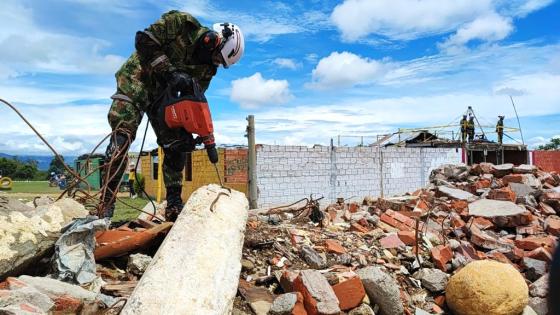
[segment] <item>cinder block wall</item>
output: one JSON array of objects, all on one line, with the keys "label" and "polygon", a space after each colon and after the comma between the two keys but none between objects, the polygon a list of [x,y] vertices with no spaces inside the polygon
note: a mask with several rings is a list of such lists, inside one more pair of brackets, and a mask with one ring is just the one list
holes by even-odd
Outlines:
[{"label": "cinder block wall", "polygon": [[415,190],[427,184],[431,170],[442,164],[461,162],[461,151],[456,149],[434,148],[402,148],[390,147],[386,148],[370,147],[316,147],[259,145],[257,149],[257,182],[259,195],[258,202],[259,207],[287,204],[313,194],[324,195],[326,203],[335,201],[337,197],[351,198],[355,196],[361,198],[367,195],[393,195]]},{"label": "cinder block wall", "polygon": [[545,171],[549,172],[553,171],[560,172],[560,151],[532,151],[532,163]]}]

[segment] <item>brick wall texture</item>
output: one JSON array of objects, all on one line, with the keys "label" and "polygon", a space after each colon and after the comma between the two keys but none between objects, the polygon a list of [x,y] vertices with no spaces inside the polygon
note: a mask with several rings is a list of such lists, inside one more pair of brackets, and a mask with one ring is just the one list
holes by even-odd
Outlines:
[{"label": "brick wall texture", "polygon": [[323,195],[325,199],[324,204],[335,201],[337,197],[349,198],[354,196],[361,198],[367,195],[378,196],[382,194],[386,196],[399,194],[409,191],[413,191],[427,184],[431,170],[443,164],[461,162],[461,151],[456,149],[436,148],[402,148],[390,147],[386,148],[370,147],[326,147],[282,146],[262,145],[257,147],[257,182],[259,195],[258,202],[259,207],[287,204],[312,194]]},{"label": "brick wall texture", "polygon": [[560,172],[560,151],[532,151],[532,163],[545,171],[549,172],[553,171]]},{"label": "brick wall texture", "polygon": [[[219,157],[218,168],[225,185],[236,190],[247,193],[247,149],[230,149],[218,148]],[[183,172],[183,183],[182,198],[184,203],[194,191],[200,187],[212,183],[220,183],[214,167],[209,161],[205,150],[192,151],[192,180],[188,182],[185,172]],[[151,155],[141,156],[141,164],[142,172],[145,177],[145,190],[150,196],[155,197],[157,193],[157,180],[153,177],[154,159]],[[165,199],[165,186],[163,186],[162,193],[162,198]],[[245,159],[245,164],[244,168],[239,165],[243,164],[243,159]]]}]

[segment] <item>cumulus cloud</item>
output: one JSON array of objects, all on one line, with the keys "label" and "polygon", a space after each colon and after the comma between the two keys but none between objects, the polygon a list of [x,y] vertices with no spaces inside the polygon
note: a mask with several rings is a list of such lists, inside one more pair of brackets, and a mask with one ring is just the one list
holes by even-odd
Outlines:
[{"label": "cumulus cloud", "polygon": [[447,32],[489,10],[492,4],[490,0],[461,0],[449,1],[429,0],[419,1],[397,0],[379,0],[375,1],[363,0],[346,0],[341,4],[337,5],[331,15],[331,19],[341,32],[344,39],[353,41],[371,34],[377,34],[394,39],[408,40],[427,35]]},{"label": "cumulus cloud", "polygon": [[382,75],[386,72],[387,65],[382,62],[357,55],[350,52],[333,52],[328,56],[320,60],[316,67],[312,72],[312,82],[309,86],[313,88],[325,89],[336,86],[340,87],[357,85],[370,83]]},{"label": "cumulus cloud", "polygon": [[293,98],[293,97],[289,89],[289,84],[287,80],[264,79],[259,71],[251,76],[235,80],[231,83],[231,90],[230,99],[235,102],[239,103],[243,108],[250,109],[254,109],[264,105],[285,103]]},{"label": "cumulus cloud", "polygon": [[523,17],[552,3],[554,0],[514,0],[510,1],[474,0],[460,0],[450,1],[428,0],[411,1],[407,0],[347,0],[336,6],[331,15],[331,20],[341,33],[343,39],[347,41],[359,41],[370,36],[369,40],[380,41],[370,38],[374,36],[396,40],[407,40],[458,31],[448,39],[456,47],[478,38],[483,41],[494,41],[503,39],[512,32],[511,19],[515,17]]},{"label": "cumulus cloud", "polygon": [[297,62],[293,59],[285,58],[277,58],[272,62],[276,65],[281,68],[285,68],[293,70],[295,70],[302,66],[301,65],[301,64]]},{"label": "cumulus cloud", "polygon": [[452,52],[462,48],[466,44],[473,40],[481,40],[487,42],[491,42],[501,40],[508,36],[513,31],[513,27],[511,19],[499,15],[495,13],[493,13],[476,18],[475,20],[464,25],[458,29],[456,33],[452,35],[444,42],[440,44],[440,48]]}]

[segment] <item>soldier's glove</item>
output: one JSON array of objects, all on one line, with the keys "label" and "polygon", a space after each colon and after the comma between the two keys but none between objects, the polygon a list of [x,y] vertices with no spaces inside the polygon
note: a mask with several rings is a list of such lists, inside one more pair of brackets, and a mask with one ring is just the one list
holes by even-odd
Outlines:
[{"label": "soldier's glove", "polygon": [[174,91],[185,93],[192,93],[193,87],[193,80],[191,76],[186,73],[177,71],[169,74],[167,82],[168,86]]}]

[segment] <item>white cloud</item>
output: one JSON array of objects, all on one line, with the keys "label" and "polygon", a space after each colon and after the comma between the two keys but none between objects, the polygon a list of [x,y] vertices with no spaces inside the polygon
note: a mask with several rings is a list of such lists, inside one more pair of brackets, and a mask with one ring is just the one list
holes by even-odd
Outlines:
[{"label": "white cloud", "polygon": [[513,27],[511,19],[499,15],[495,13],[491,13],[477,18],[473,21],[466,24],[459,28],[456,33],[450,36],[445,42],[440,45],[441,48],[451,52],[458,49],[460,50],[464,45],[471,41],[476,39],[488,42],[498,41],[503,39],[509,35],[513,31]]},{"label": "white cloud", "polygon": [[0,30],[0,69],[4,71],[1,75],[4,79],[26,73],[88,74],[111,74],[115,72],[125,59],[120,56],[102,53],[103,49],[109,46],[108,42],[94,38],[74,36],[48,31],[41,27],[37,26],[33,20],[34,12],[19,2],[9,0],[2,3],[2,10],[0,10],[0,20],[2,24]]},{"label": "white cloud", "polygon": [[510,33],[512,28],[510,19],[514,17],[523,17],[550,4],[554,0],[457,0],[451,1],[429,0],[378,0],[374,1],[364,0],[346,0],[341,4],[337,5],[331,15],[331,20],[340,31],[343,39],[349,41],[357,41],[372,36],[379,36],[394,40],[407,40],[458,31],[454,36],[456,41],[464,43],[474,39],[480,39],[486,41],[493,41],[502,39]]},{"label": "white cloud", "polygon": [[333,11],[331,17],[332,21],[340,30],[344,39],[353,41],[371,34],[376,34],[395,39],[407,40],[427,35],[436,34],[450,31],[462,24],[491,9],[491,0],[458,0],[450,1],[428,0],[419,1],[399,0],[379,0],[375,1],[363,0],[346,0],[341,4],[337,5]]},{"label": "white cloud", "polygon": [[243,108],[252,109],[265,105],[272,104],[280,104],[285,103],[293,97],[289,89],[289,84],[287,80],[264,79],[259,71],[252,76],[239,79],[232,81],[230,99],[235,102],[238,102]]},{"label": "white cloud", "polygon": [[293,59],[285,58],[277,58],[272,62],[276,65],[281,68],[285,68],[293,70],[295,70],[302,66],[301,65],[301,64],[297,62]]},{"label": "white cloud", "polygon": [[346,52],[333,52],[328,56],[320,60],[316,67],[312,72],[312,82],[309,86],[314,88],[325,89],[336,86],[340,87],[357,85],[370,83],[384,74],[388,66],[382,62],[375,60],[359,56],[354,53]]}]

